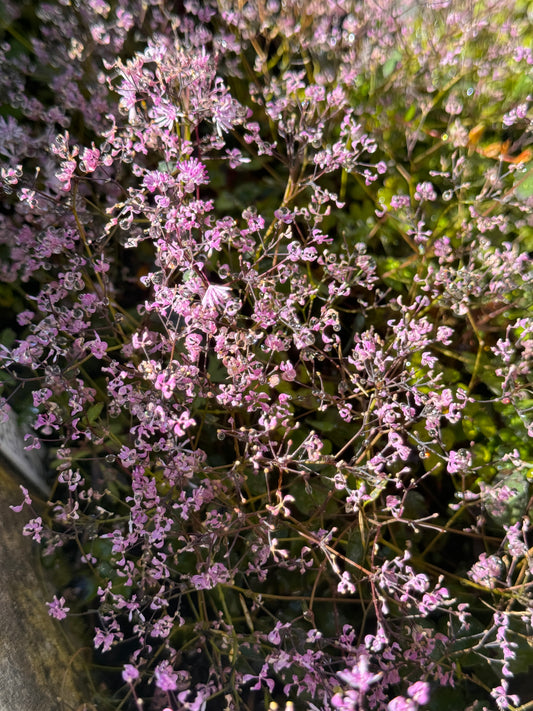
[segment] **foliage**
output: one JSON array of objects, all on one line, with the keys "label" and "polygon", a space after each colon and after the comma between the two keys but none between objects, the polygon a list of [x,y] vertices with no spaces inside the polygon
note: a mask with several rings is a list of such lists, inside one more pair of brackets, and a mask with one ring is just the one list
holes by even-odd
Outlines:
[{"label": "foliage", "polygon": [[49,613],[60,620],[70,611],[85,614],[109,674],[97,708],[256,709],[291,701],[297,709],[515,708],[520,702],[512,687],[514,675],[527,670],[532,618],[530,528],[532,301],[531,67],[532,63],[531,5],[512,2],[395,2],[232,0],[204,2],[64,1],[36,6],[7,3],[2,11],[2,100],[0,120],[4,209],[1,230],[3,301],[14,317],[3,335],[4,403],[32,413],[35,436],[28,436],[27,448],[48,447],[56,475],[47,522],[37,518],[23,531],[42,543],[52,561],[68,560],[79,582],[50,601]]}]

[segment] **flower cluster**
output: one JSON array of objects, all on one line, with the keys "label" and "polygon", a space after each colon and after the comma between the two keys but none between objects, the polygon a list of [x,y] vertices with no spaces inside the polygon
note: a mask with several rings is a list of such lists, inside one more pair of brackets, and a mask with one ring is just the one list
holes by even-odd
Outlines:
[{"label": "flower cluster", "polygon": [[[532,248],[531,92],[526,70],[532,60],[528,13],[501,0],[483,3],[387,1],[375,7],[359,2],[188,0],[177,9],[163,0],[90,0],[74,8],[67,2],[39,4],[24,40],[16,3],[6,2],[6,36],[0,49],[3,104],[0,120],[3,213],[0,217],[0,272],[12,321],[0,335],[3,399],[32,419],[26,448],[47,448],[55,475],[47,516],[35,516],[24,529],[49,555],[68,563],[87,593],[60,590],[47,607],[59,621],[70,611],[86,615],[99,662],[113,658],[98,707],[161,711],[270,708],[413,711],[430,706],[443,686],[454,707],[477,699],[503,710],[519,703],[511,683],[533,618],[532,565],[528,544],[533,320],[528,312],[533,288],[528,251]],[[21,506],[33,506],[27,489]]]}]

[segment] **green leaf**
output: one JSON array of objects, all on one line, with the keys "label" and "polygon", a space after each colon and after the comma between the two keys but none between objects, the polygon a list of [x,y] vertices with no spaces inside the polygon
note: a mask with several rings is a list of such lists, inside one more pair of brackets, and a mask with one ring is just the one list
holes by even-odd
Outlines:
[{"label": "green leaf", "polygon": [[101,413],[104,406],[104,402],[97,402],[88,409],[87,414],[87,420],[90,424],[94,424]]},{"label": "green leaf", "polygon": [[[314,513],[323,506],[328,496],[328,492],[323,485],[319,485],[314,481],[314,486],[301,480],[297,480],[290,488],[290,493],[295,499],[295,505],[302,514],[308,516]],[[337,509],[337,504],[331,499],[324,509],[324,514],[333,514]]]},{"label": "green leaf", "polygon": [[488,464],[492,458],[492,454],[490,449],[482,443],[477,443],[472,447],[471,451],[473,458],[473,463],[474,467],[482,466],[484,464]]},{"label": "green leaf", "polygon": [[[376,260],[378,264],[380,274],[387,285],[393,288],[402,290],[402,286],[409,286],[413,283],[414,269],[412,265],[402,266],[402,261],[392,257],[383,257]],[[384,273],[388,276],[383,277]]]},{"label": "green leaf", "polygon": [[384,78],[387,79],[393,72],[397,68],[398,63],[402,56],[398,50],[394,50],[386,61],[382,67],[382,73]]},{"label": "green leaf", "polygon": [[404,121],[408,122],[412,120],[414,117],[416,113],[416,105],[412,104],[406,112],[404,116]]},{"label": "green leaf", "polygon": [[520,199],[525,201],[533,195],[533,169],[531,169],[525,174],[517,174],[515,180],[516,187],[515,192],[516,196]]},{"label": "green leaf", "polygon": [[[512,469],[506,469],[499,472],[491,484],[491,488],[486,491],[483,496],[483,502],[488,513],[495,522],[501,525],[510,525],[521,519],[526,511],[529,498],[529,483],[526,473],[522,471],[516,471]],[[498,494],[502,487],[508,489],[512,492],[505,502],[500,501]]]},{"label": "green leaf", "polygon": [[404,517],[410,520],[414,520],[425,517],[429,514],[426,501],[424,497],[421,493],[412,490],[408,492],[405,498],[404,509]]},{"label": "green leaf", "polygon": [[463,417],[461,425],[464,433],[467,438],[472,439],[481,434],[487,439],[492,439],[498,432],[498,427],[495,421],[496,414],[489,405],[482,406],[477,403],[471,403],[465,409],[465,413]]},{"label": "green leaf", "polygon": [[444,427],[441,432],[442,441],[444,445],[447,450],[451,449],[455,446],[456,437],[452,427]]},{"label": "green leaf", "polygon": [[450,711],[450,709],[464,709],[468,704],[462,688],[438,687],[438,692],[432,695],[429,707],[430,711]]},{"label": "green leaf", "polygon": [[306,420],[308,424],[316,430],[323,432],[331,432],[339,427],[338,417],[332,416],[328,417],[326,416],[323,420],[313,419]]},{"label": "green leaf", "polygon": [[475,424],[479,430],[485,437],[490,439],[496,435],[498,429],[494,420],[489,414],[488,412],[480,412],[476,414]]},{"label": "green leaf", "polygon": [[466,438],[471,440],[475,438],[478,432],[474,419],[470,416],[465,415],[462,419],[461,423],[464,434]]},{"label": "green leaf", "polygon": [[162,161],[158,163],[158,170],[159,172],[172,174],[171,173],[176,170],[176,162],[172,162]]}]

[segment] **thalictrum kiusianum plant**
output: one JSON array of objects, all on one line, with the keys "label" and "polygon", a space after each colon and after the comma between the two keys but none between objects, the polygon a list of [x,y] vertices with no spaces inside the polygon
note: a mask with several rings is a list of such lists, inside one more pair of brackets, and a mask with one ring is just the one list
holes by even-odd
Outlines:
[{"label": "thalictrum kiusianum plant", "polygon": [[61,589],[49,604],[50,615],[86,612],[101,664],[112,661],[99,708],[258,709],[293,700],[296,709],[506,709],[518,706],[513,677],[527,668],[533,609],[528,535],[531,444],[532,274],[527,251],[533,247],[531,149],[533,40],[528,2],[299,2],[215,0],[183,3],[91,0],[30,5],[6,2],[2,11],[0,139],[4,209],[1,223],[3,301],[13,318],[2,334],[4,400],[33,418],[27,448],[47,447],[56,477],[46,518],[36,516],[25,529],[54,561],[67,558],[79,595]]}]

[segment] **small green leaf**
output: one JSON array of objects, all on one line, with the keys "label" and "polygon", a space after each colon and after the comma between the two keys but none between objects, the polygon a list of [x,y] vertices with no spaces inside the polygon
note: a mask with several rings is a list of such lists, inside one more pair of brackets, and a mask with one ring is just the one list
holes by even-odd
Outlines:
[{"label": "small green leaf", "polygon": [[94,424],[102,411],[104,404],[103,402],[97,402],[88,409],[87,414],[87,419],[90,424]]},{"label": "small green leaf", "polygon": [[382,72],[385,79],[389,77],[393,72],[395,70],[398,63],[401,58],[401,54],[398,50],[394,50],[386,61],[382,67]]},{"label": "small green leaf", "polygon": [[7,348],[11,348],[13,344],[16,337],[16,334],[14,330],[10,328],[4,328],[0,333],[0,343]]},{"label": "small green leaf", "polygon": [[477,443],[472,447],[471,451],[473,458],[473,465],[476,467],[490,462],[492,458],[492,454],[489,448],[484,445],[485,444]]},{"label": "small green leaf", "polygon": [[173,162],[162,161],[158,163],[158,170],[163,173],[167,173],[171,174],[176,168],[176,164],[177,163]]},{"label": "small green leaf", "polygon": [[306,422],[315,429],[321,432],[330,432],[338,428],[339,426],[338,418],[327,418],[327,417],[322,420],[314,419],[310,419]]},{"label": "small green leaf", "polygon": [[346,557],[352,561],[361,564],[363,563],[364,559],[365,548],[360,531],[355,529],[350,532],[346,545]]},{"label": "small green leaf", "polygon": [[461,424],[465,437],[469,439],[474,439],[478,432],[475,422],[473,418],[465,415],[462,420]]},{"label": "small green leaf", "polygon": [[416,105],[412,104],[406,112],[404,116],[404,120],[407,122],[411,121],[414,117],[416,113]]},{"label": "small green leaf", "polygon": [[533,196],[533,169],[530,169],[525,176],[522,174],[517,174],[515,180],[517,186],[515,190],[515,193],[518,198],[522,200],[526,200],[532,196]]},{"label": "small green leaf", "polygon": [[476,415],[475,423],[477,427],[486,438],[492,438],[497,432],[497,428],[496,424],[493,419],[487,412],[478,412]]}]

